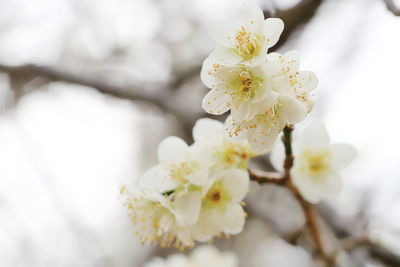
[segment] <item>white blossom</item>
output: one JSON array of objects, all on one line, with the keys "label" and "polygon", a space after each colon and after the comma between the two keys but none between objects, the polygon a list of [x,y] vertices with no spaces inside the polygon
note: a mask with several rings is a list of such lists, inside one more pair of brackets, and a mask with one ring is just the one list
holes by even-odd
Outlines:
[{"label": "white blossom", "polygon": [[222,62],[223,64],[232,66],[239,63],[248,64],[258,64],[264,61],[268,49],[276,44],[282,31],[284,26],[282,20],[275,18],[271,18],[264,20],[264,16],[263,12],[257,4],[252,1],[245,1],[237,10],[233,18],[223,21],[213,22],[210,26],[210,34],[212,38],[216,43],[216,47],[209,57],[214,59],[216,63]]},{"label": "white blossom", "polygon": [[197,120],[193,129],[193,135],[195,142],[192,146],[203,155],[211,155],[214,166],[213,170],[229,168],[236,168],[247,169],[248,163],[251,157],[258,156],[251,148],[246,140],[236,140],[233,142],[226,137],[224,128],[224,124],[216,120],[205,118]]},{"label": "white blossom", "polygon": [[181,224],[177,221],[175,211],[173,207],[173,203],[161,194],[154,192],[142,190],[141,191],[137,190],[133,193],[127,191],[126,187],[122,187],[120,192],[127,196],[124,204],[129,210],[132,223],[135,228],[134,232],[138,237],[142,243],[155,244],[159,244],[163,247],[167,247],[174,246],[179,248],[192,247],[194,243],[193,239],[187,227]]},{"label": "white blossom", "polygon": [[250,120],[236,120],[233,118],[227,125],[227,132],[230,137],[235,137],[245,130],[245,136],[254,150],[259,151],[265,151],[271,148],[277,136],[287,124],[295,124],[301,122],[311,110],[313,105],[311,98],[311,92],[317,85],[318,81],[314,73],[307,71],[299,71],[299,54],[295,51],[290,51],[283,55],[276,53],[269,54],[263,68],[268,82],[267,90],[270,90],[268,97],[258,104],[258,113]]},{"label": "white blossom", "polygon": [[170,256],[166,259],[156,258],[146,264],[145,263],[145,267],[206,267],[238,267],[238,262],[237,258],[234,253],[228,252],[220,252],[215,248],[211,246],[203,246],[194,250],[188,257],[183,254],[175,254]]},{"label": "white blossom", "polygon": [[219,236],[223,233],[227,235],[234,235],[239,233],[243,230],[246,214],[243,209],[242,205],[243,205],[242,201],[248,192],[249,188],[249,176],[247,170],[233,169],[228,169],[217,174],[207,193],[203,197],[201,211],[198,222],[193,228],[193,232],[197,240],[202,241],[209,241],[215,236]]},{"label": "white blossom", "polygon": [[[197,121],[193,131],[195,143],[191,147],[178,137],[168,137],[161,142],[158,149],[159,164],[153,167],[141,176],[135,189],[127,194],[127,200],[125,204],[131,212],[132,221],[138,229],[137,233],[143,242],[152,243],[158,243],[164,246],[176,246],[180,248],[193,246],[195,241],[208,241],[221,233],[230,234],[237,234],[243,229],[245,214],[240,203],[248,191],[249,183],[249,177],[247,171],[248,160],[254,155],[246,142],[234,143],[225,139],[222,123],[211,119],[202,119]],[[219,225],[222,220],[224,225]]]},{"label": "white blossom", "polygon": [[265,99],[273,99],[271,91],[268,87],[269,83],[262,65],[254,66],[239,65],[233,66],[227,66],[222,63],[215,63],[215,59],[209,58],[204,61],[201,73],[201,78],[204,84],[212,90],[203,98],[202,106],[208,113],[216,115],[222,114],[230,110],[234,119],[239,121],[252,119],[258,113],[262,107],[261,102]]},{"label": "white blossom", "polygon": [[[293,144],[294,165],[291,171],[291,176],[294,183],[299,190],[303,197],[312,203],[316,203],[323,199],[337,195],[341,191],[342,185],[342,180],[338,171],[350,164],[356,156],[356,150],[350,145],[341,143],[335,144],[330,144],[330,138],[323,123],[319,121],[314,121],[304,129],[300,136],[299,140]],[[272,156],[272,163],[278,170],[282,169],[283,161],[283,146],[279,144],[273,151]]]}]

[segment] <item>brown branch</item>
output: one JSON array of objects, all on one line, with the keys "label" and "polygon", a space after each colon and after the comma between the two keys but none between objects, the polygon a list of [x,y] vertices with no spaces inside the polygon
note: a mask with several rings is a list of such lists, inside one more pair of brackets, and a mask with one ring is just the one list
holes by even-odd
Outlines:
[{"label": "brown branch", "polygon": [[327,255],[324,250],[321,238],[321,234],[319,228],[316,212],[314,206],[304,199],[292,181],[290,172],[294,162],[292,147],[292,133],[294,129],[294,125],[287,125],[283,131],[282,141],[284,145],[285,150],[284,173],[283,177],[277,178],[276,174],[267,173],[261,174],[254,171],[249,171],[251,179],[260,183],[269,183],[281,185],[287,187],[299,203],[301,207],[306,220],[306,226],[314,243],[315,247],[315,252],[316,256],[322,258],[327,265],[330,266],[333,264],[332,258]]},{"label": "brown branch", "polygon": [[395,2],[392,0],[383,0],[387,9],[394,15],[396,16],[400,16],[400,7],[398,6],[396,6]]},{"label": "brown branch", "polygon": [[251,180],[259,183],[260,184],[271,183],[269,184],[283,185],[287,182],[286,181],[279,173],[273,172],[268,172],[257,170],[249,170],[251,169],[248,170],[250,177]]},{"label": "brown branch", "polygon": [[285,24],[285,28],[278,42],[270,51],[274,51],[283,45],[292,34],[301,26],[305,24],[311,20],[322,3],[322,0],[303,0],[291,8],[284,10],[278,10],[272,14],[269,12],[264,12],[265,17],[275,17],[279,18],[283,20]]},{"label": "brown branch", "polygon": [[321,237],[315,209],[313,205],[306,201],[301,195],[298,190],[292,182],[291,180],[288,180],[287,187],[292,193],[297,200],[301,207],[306,220],[306,226],[309,230],[311,236],[314,243],[316,252],[316,256],[321,257],[330,261],[330,258],[326,254],[323,248]]},{"label": "brown branch", "polygon": [[15,66],[0,65],[0,71],[6,72],[11,76],[15,75],[27,77],[44,77],[51,81],[59,81],[87,86],[95,89],[101,93],[124,99],[135,100],[140,100],[154,103],[154,104],[164,110],[170,110],[170,107],[167,106],[164,100],[169,96],[165,91],[161,92],[157,91],[156,93],[149,92],[138,87],[121,87],[108,84],[92,79],[81,77],[77,75],[52,68],[28,64],[29,65]]},{"label": "brown branch", "polygon": [[284,164],[286,183],[287,188],[290,190],[299,203],[303,211],[306,221],[306,225],[314,242],[317,256],[323,257],[325,260],[329,258],[326,255],[322,245],[321,236],[317,220],[314,206],[305,200],[300,193],[297,188],[292,181],[290,172],[293,165],[293,161],[292,138],[292,133],[294,129],[294,125],[287,125],[283,131],[282,141],[284,145],[285,151],[285,159]]}]

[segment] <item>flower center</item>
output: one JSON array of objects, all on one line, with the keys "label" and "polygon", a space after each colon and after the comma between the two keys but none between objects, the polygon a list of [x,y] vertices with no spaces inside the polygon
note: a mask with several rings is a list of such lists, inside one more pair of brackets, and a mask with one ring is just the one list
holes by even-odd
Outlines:
[{"label": "flower center", "polygon": [[211,197],[214,202],[218,202],[221,198],[221,195],[219,191],[214,191],[216,192],[212,192]]},{"label": "flower center", "polygon": [[254,76],[248,69],[244,68],[238,73],[234,75],[231,79],[230,86],[229,86],[232,90],[231,96],[232,96],[235,105],[239,105],[241,103],[246,102],[250,100],[256,96],[258,90],[262,85],[262,79]]},{"label": "flower center", "polygon": [[242,56],[243,58],[247,60],[252,58],[253,57],[258,55],[259,53],[260,48],[259,41],[253,34],[246,30],[244,26],[242,26],[235,36],[235,52]]},{"label": "flower center", "polygon": [[172,164],[169,166],[170,176],[174,179],[184,182],[186,181],[186,177],[191,174],[194,170],[194,168],[191,164],[187,162],[182,162],[184,163],[176,164]]},{"label": "flower center", "polygon": [[230,201],[230,197],[228,193],[224,190],[222,181],[218,181],[213,184],[213,185],[208,192],[204,198],[203,205],[204,208],[211,208],[224,209],[226,203]]},{"label": "flower center", "polygon": [[315,178],[320,177],[320,176],[325,174],[330,171],[329,156],[330,156],[329,151],[325,150],[311,151],[313,150],[304,150],[301,156],[304,160],[304,166],[303,166],[307,171],[309,174]]},{"label": "flower center", "polygon": [[251,152],[248,147],[241,145],[225,141],[222,146],[221,146],[216,150],[215,155],[226,167],[230,167],[247,168],[247,165],[249,160],[251,156]]}]

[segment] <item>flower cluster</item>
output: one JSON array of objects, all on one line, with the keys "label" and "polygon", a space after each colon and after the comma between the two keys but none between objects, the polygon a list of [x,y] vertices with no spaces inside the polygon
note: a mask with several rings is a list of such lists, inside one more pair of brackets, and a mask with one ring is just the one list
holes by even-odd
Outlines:
[{"label": "flower cluster", "polygon": [[274,53],[268,53],[268,49],[277,43],[284,26],[282,20],[274,18],[264,19],[263,11],[254,3],[249,1],[241,5],[231,20],[214,23],[210,34],[216,43],[215,49],[203,63],[201,74],[201,78],[204,84],[211,89],[203,100],[202,106],[209,113],[217,115],[230,111],[232,118],[226,125],[226,130],[229,137],[240,137],[246,138],[255,151],[265,151],[270,149],[280,131],[288,124],[294,124],[302,121],[311,110],[313,105],[311,92],[316,88],[318,81],[316,75],[312,72],[299,70],[299,54],[295,51],[291,51],[284,54]]},{"label": "flower cluster", "polygon": [[[341,143],[331,144],[329,135],[323,123],[316,120],[309,124],[302,132],[298,141],[293,143],[293,154],[295,159],[293,168],[291,170],[291,175],[293,182],[299,190],[303,197],[312,203],[316,203],[323,199],[337,195],[340,191],[342,187],[342,180],[338,173],[339,170],[344,168],[352,162],[356,155],[356,150],[350,145]],[[271,161],[275,168],[282,171],[284,149],[281,143],[277,143],[272,152]]]},{"label": "flower cluster", "polygon": [[182,254],[175,254],[170,256],[166,259],[156,258],[151,261],[144,266],[147,267],[202,267],[206,266],[211,267],[238,267],[238,261],[236,257],[233,253],[227,252],[220,252],[215,248],[211,246],[202,246],[193,251],[188,257]]},{"label": "flower cluster", "polygon": [[223,123],[210,119],[201,119],[196,122],[193,130],[194,144],[188,145],[178,137],[168,137],[161,142],[158,148],[158,154],[159,164],[147,171],[139,180],[137,185],[129,193],[125,186],[122,191],[127,197],[125,203],[131,213],[132,220],[137,229],[136,233],[143,243],[158,243],[162,246],[175,246],[179,248],[190,247],[194,245],[194,241],[204,242],[222,234],[237,234],[242,231],[245,218],[245,213],[242,207],[242,201],[248,191],[249,183],[249,177],[247,171],[247,165],[250,158],[255,155],[246,142],[234,143],[226,140],[223,133],[224,129]]}]

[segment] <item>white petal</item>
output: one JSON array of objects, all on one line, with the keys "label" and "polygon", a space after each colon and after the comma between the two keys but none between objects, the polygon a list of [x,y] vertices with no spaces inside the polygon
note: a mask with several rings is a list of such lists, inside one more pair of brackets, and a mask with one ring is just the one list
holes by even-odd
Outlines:
[{"label": "white petal", "polygon": [[285,120],[287,124],[293,124],[303,121],[307,114],[307,106],[293,97],[282,95],[278,97],[279,108],[278,106],[279,114]]},{"label": "white petal", "polygon": [[230,109],[232,105],[231,102],[232,100],[230,95],[225,93],[224,90],[222,90],[212,89],[203,99],[202,106],[205,111],[211,114],[216,115],[220,115],[226,112]]},{"label": "white petal", "polygon": [[219,45],[221,46],[228,47],[230,46],[230,42],[228,38],[228,36],[230,36],[234,35],[235,31],[236,31],[237,25],[236,23],[231,23],[235,21],[213,21],[209,26],[209,34],[212,39]]},{"label": "white petal", "polygon": [[176,188],[179,184],[177,180],[170,177],[169,172],[167,169],[160,165],[158,165],[153,167],[147,171],[140,177],[139,184],[139,188],[149,190],[151,190],[162,193],[170,191]]},{"label": "white petal", "polygon": [[295,168],[292,172],[292,176],[294,184],[296,185],[303,197],[313,204],[317,203],[321,200],[338,195],[342,188],[342,179],[337,173],[333,172],[321,177],[310,177],[299,172],[298,173]]},{"label": "white petal", "polygon": [[352,146],[347,144],[334,144],[332,145],[331,146],[332,164],[335,169],[340,169],[344,168],[348,165],[353,161],[357,154],[357,153],[356,149]]},{"label": "white petal", "polygon": [[184,162],[188,160],[190,151],[188,145],[181,139],[177,137],[173,136],[168,136],[170,137],[165,138],[160,144],[158,148],[158,158],[161,164],[176,164]]},{"label": "white petal", "polygon": [[247,137],[247,132],[246,130],[242,130],[234,134],[235,130],[235,126],[236,124],[233,120],[232,116],[228,116],[224,124],[224,129],[225,129],[224,133],[224,137],[230,141],[236,143],[242,143]]},{"label": "white petal", "polygon": [[223,130],[223,124],[219,121],[207,118],[202,118],[198,120],[197,120],[193,128],[193,137],[196,143],[197,142],[202,140],[213,139],[218,135],[221,135]]},{"label": "white petal", "polygon": [[233,119],[240,122],[250,120],[258,113],[263,106],[261,103],[257,103],[248,102],[240,104],[238,107],[233,107],[231,110],[231,114]]},{"label": "white petal", "polygon": [[294,183],[303,197],[309,202],[314,204],[319,202],[322,198],[323,193],[320,187],[315,182],[311,181],[310,177],[301,174],[296,172],[296,170],[292,170],[292,176],[291,174]]},{"label": "white petal", "polygon": [[298,78],[300,85],[301,83],[301,87],[300,89],[304,91],[311,91],[315,89],[317,87],[318,83],[318,79],[315,73],[314,73],[310,71],[301,71],[299,74]]},{"label": "white petal", "polygon": [[207,182],[209,174],[209,170],[207,168],[196,171],[193,172],[185,178],[191,183],[195,185],[202,186],[204,186]]},{"label": "white petal", "polygon": [[200,192],[197,191],[193,192],[188,192],[183,195],[178,197],[174,202],[175,213],[178,223],[182,225],[192,225],[196,223],[199,217],[201,206],[201,196]]},{"label": "white petal", "polygon": [[263,12],[259,6],[253,1],[245,1],[237,10],[234,19],[239,21],[240,25],[246,27],[249,31],[254,32],[260,31],[264,21],[264,16]]},{"label": "white petal", "polygon": [[293,72],[291,73],[298,71],[300,63],[300,55],[298,51],[293,50],[288,52],[283,55],[286,64],[289,69],[289,72]]},{"label": "white petal", "polygon": [[227,192],[230,196],[232,202],[238,202],[242,200],[247,194],[249,190],[249,176],[247,171],[239,169],[229,169],[231,170],[227,170],[220,174],[223,178],[222,179],[223,187]]},{"label": "white petal", "polygon": [[268,47],[272,47],[273,46],[277,43],[282,32],[283,32],[284,24],[282,20],[278,18],[269,18],[265,20],[264,27],[263,31],[266,37],[266,42]]},{"label": "white petal", "polygon": [[322,121],[318,120],[314,120],[303,130],[300,136],[300,144],[302,147],[311,148],[321,148],[328,147],[330,142],[330,140],[329,135],[325,126]]},{"label": "white petal", "polygon": [[261,66],[263,70],[264,75],[267,76],[271,76],[276,75],[281,73],[282,69],[282,65],[279,61],[279,58],[280,54],[276,53],[269,53],[266,58],[266,62]]},{"label": "white petal", "polygon": [[221,64],[225,66],[234,66],[239,63],[242,59],[242,57],[233,51],[231,47],[229,47],[217,45],[214,50],[213,50],[209,56],[210,60],[212,60],[213,64]]},{"label": "white petal", "polygon": [[214,88],[218,83],[219,85],[220,81],[214,74],[215,74],[215,69],[213,65],[215,64],[215,60],[209,57],[205,59],[202,65],[202,67],[200,75],[202,82],[209,88]]},{"label": "white petal", "polygon": [[241,205],[239,204],[233,204],[228,206],[223,217],[222,222],[222,226],[225,233],[230,234],[239,234],[243,229],[245,222],[245,213]]},{"label": "white petal", "polygon": [[278,121],[274,122],[271,121],[270,123],[262,123],[258,124],[255,128],[250,128],[247,133],[247,138],[252,148],[257,152],[261,151],[266,152],[271,149],[280,131],[284,128],[284,124]]},{"label": "white petal", "polygon": [[248,0],[248,1],[243,2],[236,11],[235,14],[235,19],[239,19],[244,21],[248,21],[249,25],[251,22],[256,23],[264,22],[264,14],[262,10],[258,5],[256,2]]},{"label": "white petal", "polygon": [[343,186],[342,178],[336,173],[334,172],[329,175],[330,176],[325,177],[323,185],[323,190],[326,194],[327,197],[334,197],[338,195],[341,191]]}]

